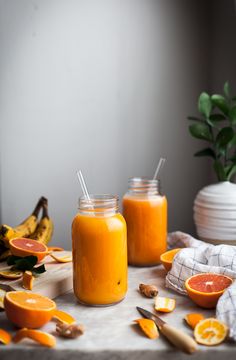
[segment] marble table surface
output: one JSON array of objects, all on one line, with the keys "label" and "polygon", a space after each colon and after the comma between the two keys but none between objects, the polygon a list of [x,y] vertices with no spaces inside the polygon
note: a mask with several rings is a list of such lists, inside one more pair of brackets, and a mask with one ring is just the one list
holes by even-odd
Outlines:
[{"label": "marble table surface", "polygon": [[[225,356],[228,360],[235,359],[236,355],[236,344],[228,342],[216,347],[211,347],[199,346],[198,350],[195,354],[191,355],[184,354],[168,343],[161,335],[159,339],[155,340],[148,339],[132,321],[140,317],[136,310],[136,306],[140,306],[152,311],[153,309],[153,299],[144,298],[138,291],[139,282],[156,284],[159,290],[159,295],[173,297],[176,299],[177,303],[176,309],[171,313],[163,315],[162,318],[171,324],[185,331],[191,335],[192,331],[185,325],[183,318],[187,312],[201,312],[206,316],[214,316],[214,312],[197,308],[187,297],[179,295],[165,288],[165,272],[161,266],[149,268],[129,268],[129,289],[126,298],[120,303],[114,306],[100,308],[88,307],[78,304],[72,292],[67,293],[57,298],[56,301],[59,309],[66,311],[72,315],[78,322],[84,324],[85,328],[85,334],[79,338],[74,340],[61,339],[57,337],[57,344],[54,349],[50,349],[42,347],[34,343],[29,340],[25,340],[18,344],[11,344],[7,346],[0,345],[0,360],[15,360],[20,358],[26,360],[60,360],[65,359],[72,360],[76,359],[85,360],[138,360],[142,359],[149,360],[167,359],[183,360],[191,356],[191,359],[207,360],[222,360]],[[15,329],[9,323],[6,319],[4,311],[0,315],[0,327],[8,330],[14,333]],[[54,333],[55,329],[55,322],[50,322],[41,329]]]}]

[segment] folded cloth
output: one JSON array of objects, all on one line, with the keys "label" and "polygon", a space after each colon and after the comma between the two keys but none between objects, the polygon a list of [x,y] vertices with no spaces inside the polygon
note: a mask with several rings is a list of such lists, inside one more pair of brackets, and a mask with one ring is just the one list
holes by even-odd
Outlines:
[{"label": "folded cloth", "polygon": [[[168,244],[170,248],[184,248],[176,254],[171,268],[166,277],[166,286],[184,295],[187,295],[184,284],[187,279],[195,274],[211,272],[226,275],[234,279],[236,279],[236,246],[224,245],[212,245],[196,239],[188,234],[180,232],[176,232],[168,234]],[[236,280],[234,282],[224,293],[219,299],[216,310],[216,317],[220,320],[227,324],[230,330],[229,336],[236,341]]]}]

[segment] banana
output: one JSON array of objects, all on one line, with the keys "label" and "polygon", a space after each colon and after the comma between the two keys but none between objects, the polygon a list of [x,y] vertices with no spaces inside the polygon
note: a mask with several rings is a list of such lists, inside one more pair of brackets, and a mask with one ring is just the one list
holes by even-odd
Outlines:
[{"label": "banana", "polygon": [[39,212],[44,203],[48,200],[43,197],[41,197],[38,202],[34,210],[31,215],[26,218],[21,224],[13,228],[8,225],[4,225],[6,224],[0,226],[0,240],[2,240],[6,247],[10,247],[8,245],[10,240],[16,237],[27,237],[34,232],[37,226],[37,220]]},{"label": "banana", "polygon": [[44,203],[43,204],[43,210],[42,217],[34,233],[29,236],[30,238],[38,241],[47,245],[47,244],[51,239],[53,232],[54,226],[51,218],[49,217],[48,212],[48,206],[46,202]]}]

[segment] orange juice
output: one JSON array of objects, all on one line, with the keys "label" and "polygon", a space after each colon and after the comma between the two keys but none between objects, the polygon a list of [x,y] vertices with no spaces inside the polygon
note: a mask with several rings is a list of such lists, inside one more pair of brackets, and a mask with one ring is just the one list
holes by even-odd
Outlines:
[{"label": "orange juice", "polygon": [[122,215],[117,212],[118,198],[106,195],[93,195],[90,202],[81,197],[80,201],[79,212],[73,220],[72,229],[73,257],[73,282],[74,292],[79,301],[85,304],[98,306],[114,304],[122,300],[125,296],[127,289],[127,245],[126,224]]},{"label": "orange juice", "polygon": [[129,180],[129,190],[123,198],[123,212],[127,225],[128,258],[129,264],[139,266],[150,266],[160,263],[160,255],[165,252],[167,247],[167,201],[166,197],[159,194],[158,189],[158,181],[139,178],[134,178]]}]

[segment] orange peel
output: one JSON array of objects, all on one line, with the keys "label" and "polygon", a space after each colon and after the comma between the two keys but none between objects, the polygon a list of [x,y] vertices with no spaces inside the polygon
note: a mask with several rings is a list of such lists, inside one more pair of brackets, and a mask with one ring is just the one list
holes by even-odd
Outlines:
[{"label": "orange peel", "polygon": [[5,344],[3,345],[8,345],[11,341],[12,338],[10,333],[9,333],[3,329],[0,329],[0,343]]},{"label": "orange peel", "polygon": [[32,273],[31,271],[25,271],[23,275],[23,288],[25,288],[27,290],[32,290],[33,288],[33,283],[35,278]]},{"label": "orange peel", "polygon": [[145,334],[145,335],[151,339],[157,339],[159,336],[159,332],[156,325],[154,321],[150,319],[140,318],[142,319],[138,319],[134,320],[140,327]]},{"label": "orange peel", "polygon": [[175,309],[176,303],[175,299],[164,297],[157,296],[155,300],[155,310],[159,312],[162,312],[167,313],[171,312]]},{"label": "orange peel", "polygon": [[50,334],[39,330],[35,330],[24,328],[18,331],[13,338],[13,342],[16,343],[17,343],[26,338],[28,338],[34,341],[35,341],[41,345],[48,347],[55,347],[56,343],[56,340],[54,336]]},{"label": "orange peel", "polygon": [[187,314],[184,318],[184,319],[189,326],[193,329],[194,329],[199,322],[204,319],[204,316],[202,314],[198,313],[191,313]]},{"label": "orange peel", "polygon": [[76,321],[71,315],[63,311],[59,310],[55,310],[53,315],[53,319],[55,319],[60,322],[65,324],[69,324],[70,325],[75,323]]}]

